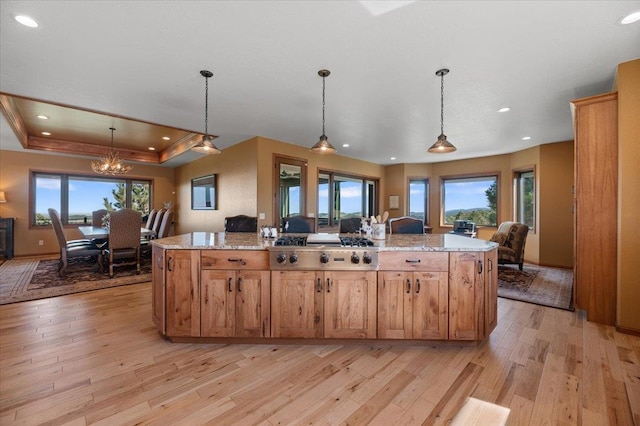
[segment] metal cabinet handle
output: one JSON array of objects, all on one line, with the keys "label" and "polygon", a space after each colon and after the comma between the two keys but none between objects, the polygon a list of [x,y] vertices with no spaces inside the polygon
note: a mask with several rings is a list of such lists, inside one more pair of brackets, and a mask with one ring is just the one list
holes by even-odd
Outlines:
[{"label": "metal cabinet handle", "polygon": [[156,262],[159,269],[162,270],[163,268],[163,256],[159,256],[156,258]]},{"label": "metal cabinet handle", "polygon": [[419,294],[421,288],[420,279],[417,279],[416,282],[416,286],[417,286],[416,290],[416,294]]},{"label": "metal cabinet handle", "polygon": [[327,278],[327,293],[330,293],[330,288],[331,282],[329,278]]},{"label": "metal cabinet handle", "polygon": [[232,292],[233,291],[232,286],[232,278],[228,278],[228,292]]},{"label": "metal cabinet handle", "polygon": [[317,287],[316,289],[317,293],[321,293],[322,291],[322,283],[320,278],[318,278],[317,281]]},{"label": "metal cabinet handle", "polygon": [[167,263],[167,267],[168,271],[173,271],[173,265],[172,267],[173,258],[171,257],[169,257]]},{"label": "metal cabinet handle", "polygon": [[238,277],[237,282],[237,291],[239,292],[243,291],[241,289],[242,278],[240,277]]},{"label": "metal cabinet handle", "polygon": [[482,274],[483,272],[483,264],[482,260],[478,260],[478,274]]},{"label": "metal cabinet handle", "polygon": [[488,271],[493,271],[493,263],[492,259],[488,259],[488,263],[489,263],[488,267]]},{"label": "metal cabinet handle", "polygon": [[411,289],[411,284],[410,279],[407,279],[406,281],[407,287],[406,294],[410,293]]},{"label": "metal cabinet handle", "polygon": [[246,263],[242,258],[228,258],[228,262],[240,263],[243,267],[244,265],[245,267]]},{"label": "metal cabinet handle", "polygon": [[406,259],[405,262],[408,263],[419,263],[422,261],[419,259]]}]

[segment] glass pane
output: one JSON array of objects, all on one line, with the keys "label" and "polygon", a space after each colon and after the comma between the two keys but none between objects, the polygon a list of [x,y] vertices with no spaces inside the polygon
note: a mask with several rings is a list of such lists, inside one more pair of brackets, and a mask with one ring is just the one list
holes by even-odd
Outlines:
[{"label": "glass pane", "polygon": [[481,177],[445,179],[443,183],[444,224],[453,224],[454,220],[470,220],[478,225],[491,226],[497,226],[497,177],[493,176],[485,176]]},{"label": "glass pane", "polygon": [[530,229],[534,229],[535,197],[535,184],[533,171],[526,172],[518,173],[518,179],[517,183],[518,187],[517,214],[517,220],[522,223],[528,225]]},{"label": "glass pane", "polygon": [[325,174],[319,174],[318,179],[318,226],[329,226],[329,175]]},{"label": "glass pane", "polygon": [[193,179],[192,180],[191,188],[192,190],[192,210],[213,210],[217,209],[216,202],[216,174]]},{"label": "glass pane", "polygon": [[425,223],[427,223],[426,214],[427,187],[427,181],[424,179],[419,179],[417,180],[410,180],[409,187],[409,216],[421,219]]},{"label": "glass pane", "polygon": [[136,182],[132,182],[131,207],[134,210],[141,212],[142,216],[147,215],[150,211],[150,182],[138,181]]},{"label": "glass pane", "polygon": [[34,225],[48,225],[51,223],[48,211],[48,208],[54,208],[61,214],[61,176],[37,175],[35,177],[35,210]]},{"label": "glass pane", "polygon": [[280,164],[280,178],[281,214],[281,218],[296,215],[300,215],[302,211],[302,201],[300,192],[301,186],[301,167],[299,166],[287,164]]},{"label": "glass pane", "polygon": [[356,217],[362,217],[363,213],[362,209],[363,203],[363,182],[361,179],[357,179],[339,176],[336,176],[334,180],[334,215],[336,222],[343,218]]},{"label": "glass pane", "polygon": [[92,212],[99,209],[105,209],[112,211],[126,207],[126,186],[124,181],[96,179],[76,177],[70,177],[68,182],[68,224],[82,224],[91,223]]}]

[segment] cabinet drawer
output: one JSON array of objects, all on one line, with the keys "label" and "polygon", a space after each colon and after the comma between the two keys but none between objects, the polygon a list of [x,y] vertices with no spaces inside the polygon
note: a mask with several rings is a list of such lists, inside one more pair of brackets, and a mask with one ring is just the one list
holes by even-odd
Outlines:
[{"label": "cabinet drawer", "polygon": [[379,270],[419,271],[448,271],[449,255],[447,252],[425,252],[409,251],[405,252],[397,251],[383,251],[379,253]]},{"label": "cabinet drawer", "polygon": [[205,269],[244,270],[242,269],[261,270],[269,270],[269,257],[267,251],[235,250],[201,250],[201,268]]}]

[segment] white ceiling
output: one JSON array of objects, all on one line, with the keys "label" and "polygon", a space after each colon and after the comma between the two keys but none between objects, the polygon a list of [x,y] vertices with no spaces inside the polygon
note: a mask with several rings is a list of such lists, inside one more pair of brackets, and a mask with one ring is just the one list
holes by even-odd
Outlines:
[{"label": "white ceiling", "polygon": [[[321,135],[322,81],[317,72],[324,67],[332,72],[326,80],[326,133],[340,154],[381,164],[438,162],[506,153],[537,145],[573,139],[569,101],[611,90],[617,63],[640,58],[640,23],[623,26],[616,23],[623,15],[640,8],[640,1],[433,1],[399,2],[309,1],[1,1],[0,91],[7,93],[94,110],[198,132],[204,131],[204,79],[198,71],[206,68],[215,74],[209,81],[209,131],[219,136],[215,144],[222,149],[257,135],[311,147]],[[440,133],[440,79],[434,73],[443,66],[452,70],[445,78],[444,132],[459,151],[451,154],[430,154],[426,151]],[[3,117],[0,137],[1,149],[22,149]],[[26,28],[12,19],[16,14],[28,14],[41,24],[37,29]],[[370,6],[401,5],[384,13],[372,13]],[[168,166],[198,158],[195,153],[185,153]],[[509,113],[496,113],[503,105],[513,108]]]}]

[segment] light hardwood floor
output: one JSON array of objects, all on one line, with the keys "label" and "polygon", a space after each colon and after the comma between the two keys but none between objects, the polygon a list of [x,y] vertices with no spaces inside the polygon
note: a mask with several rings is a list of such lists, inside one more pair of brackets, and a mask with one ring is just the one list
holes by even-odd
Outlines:
[{"label": "light hardwood floor", "polygon": [[172,424],[332,424],[447,424],[469,396],[510,408],[508,424],[629,425],[640,422],[640,338],[618,333],[612,328],[587,322],[581,314],[499,298],[499,324],[485,344],[471,347],[394,346],[386,345],[242,345],[174,344],[161,339],[151,321],[151,285],[139,284],[0,307],[0,425],[69,424]]}]

